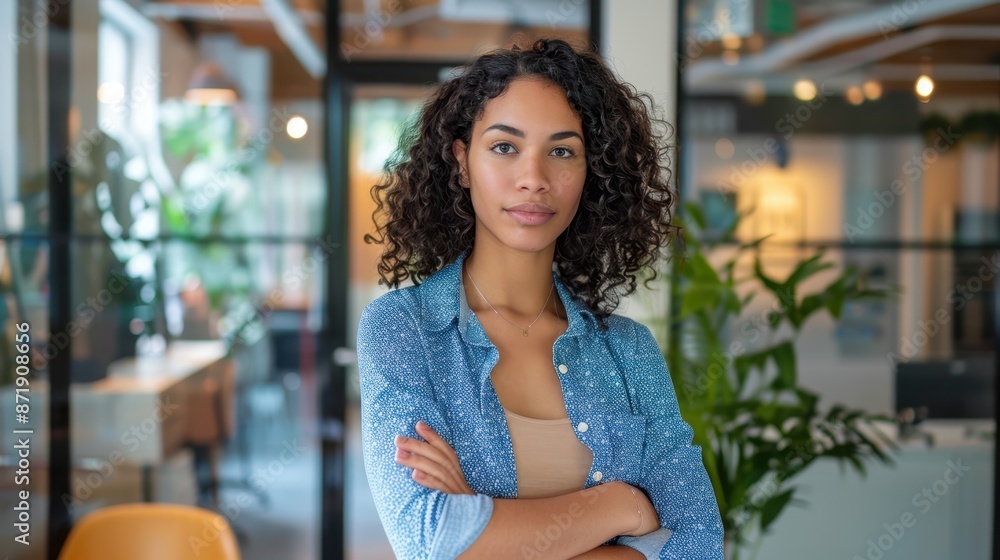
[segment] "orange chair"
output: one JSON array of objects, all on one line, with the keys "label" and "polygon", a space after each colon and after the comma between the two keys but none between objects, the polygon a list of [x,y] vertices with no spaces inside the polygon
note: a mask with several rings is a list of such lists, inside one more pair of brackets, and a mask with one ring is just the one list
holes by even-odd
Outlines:
[{"label": "orange chair", "polygon": [[240,560],[241,556],[234,534],[226,519],[213,511],[188,505],[160,503],[134,503],[109,506],[87,514],[73,527],[58,557],[62,560]]}]

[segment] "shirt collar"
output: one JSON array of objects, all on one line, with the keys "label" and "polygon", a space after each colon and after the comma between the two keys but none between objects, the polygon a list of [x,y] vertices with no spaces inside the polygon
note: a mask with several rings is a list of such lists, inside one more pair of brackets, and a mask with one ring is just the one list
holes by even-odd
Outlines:
[{"label": "shirt collar", "polygon": [[[478,320],[468,305],[462,278],[463,264],[471,249],[465,249],[456,259],[428,277],[418,288],[422,293],[422,302],[421,317],[425,326],[433,331],[441,330],[449,325],[457,316],[459,331],[467,342],[482,345],[490,345],[491,343]],[[561,280],[555,270],[552,273],[557,292],[567,312],[568,322],[566,336],[577,336],[587,328],[585,316],[596,322],[593,313],[572,295],[569,289]],[[475,322],[475,327],[470,331],[469,326]]]}]

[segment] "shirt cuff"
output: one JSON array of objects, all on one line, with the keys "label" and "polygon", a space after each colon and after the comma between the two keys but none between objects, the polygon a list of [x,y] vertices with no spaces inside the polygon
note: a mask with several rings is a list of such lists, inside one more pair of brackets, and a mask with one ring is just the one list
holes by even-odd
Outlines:
[{"label": "shirt cuff", "polygon": [[617,544],[627,546],[636,550],[643,554],[647,560],[658,560],[662,549],[673,533],[670,529],[661,527],[657,530],[642,536],[633,536],[625,535],[619,536]]},{"label": "shirt cuff", "polygon": [[484,494],[447,494],[433,543],[430,558],[435,559],[453,559],[469,548],[482,532],[491,517],[493,509],[493,501],[491,496]]}]

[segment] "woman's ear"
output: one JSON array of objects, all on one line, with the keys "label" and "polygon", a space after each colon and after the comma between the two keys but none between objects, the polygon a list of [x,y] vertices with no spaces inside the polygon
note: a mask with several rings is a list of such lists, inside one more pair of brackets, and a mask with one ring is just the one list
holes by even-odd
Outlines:
[{"label": "woman's ear", "polygon": [[467,147],[464,141],[460,139],[455,139],[452,144],[452,152],[460,167],[460,183],[462,187],[469,188],[468,173],[466,162]]}]

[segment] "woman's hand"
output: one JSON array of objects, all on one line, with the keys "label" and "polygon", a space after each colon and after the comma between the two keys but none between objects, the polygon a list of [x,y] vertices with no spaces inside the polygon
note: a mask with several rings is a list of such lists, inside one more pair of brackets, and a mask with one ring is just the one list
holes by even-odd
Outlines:
[{"label": "woman's hand", "polygon": [[[638,501],[638,507],[641,512],[641,524],[637,529],[622,534],[630,536],[642,536],[657,530],[660,528],[660,521],[657,513],[653,505],[642,490],[633,486],[634,492],[634,497],[632,506],[635,507],[635,502]],[[639,523],[639,513],[633,513],[637,524]]]},{"label": "woman's hand", "polygon": [[396,436],[395,442],[397,446],[396,461],[401,464],[414,469],[412,477],[415,481],[423,486],[450,494],[476,494],[468,485],[462,472],[457,455],[447,442],[432,429],[421,421],[417,421],[416,430],[426,441]]}]

